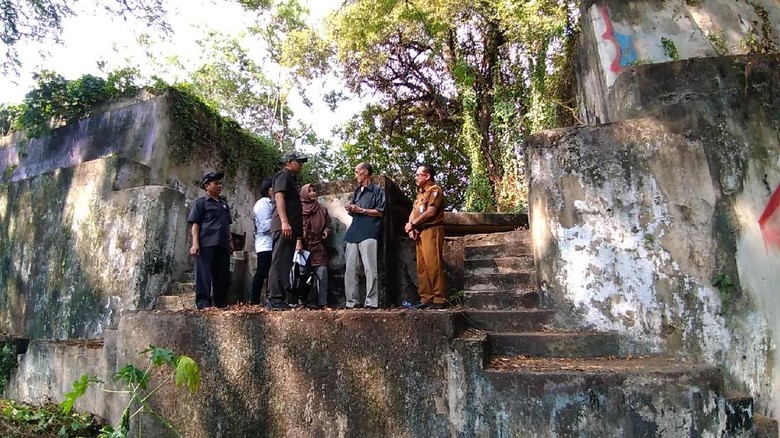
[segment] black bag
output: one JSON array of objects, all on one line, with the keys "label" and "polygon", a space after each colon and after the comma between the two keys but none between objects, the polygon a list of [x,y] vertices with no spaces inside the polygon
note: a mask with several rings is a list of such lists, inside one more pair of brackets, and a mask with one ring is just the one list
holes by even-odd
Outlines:
[{"label": "black bag", "polygon": [[307,265],[302,265],[294,261],[289,274],[290,286],[289,292],[292,297],[296,298],[299,302],[299,304],[306,304],[308,300],[308,296],[312,288],[313,282],[313,272],[309,265],[307,260]]}]

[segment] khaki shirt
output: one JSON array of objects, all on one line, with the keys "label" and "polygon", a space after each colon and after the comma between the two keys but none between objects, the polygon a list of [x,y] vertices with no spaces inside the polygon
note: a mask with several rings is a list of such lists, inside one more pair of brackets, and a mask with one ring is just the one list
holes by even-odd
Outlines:
[{"label": "khaki shirt", "polygon": [[414,203],[413,210],[413,220],[418,217],[431,206],[436,207],[436,212],[433,218],[427,220],[419,226],[422,230],[423,229],[438,225],[442,225],[444,221],[444,206],[445,202],[443,193],[440,187],[436,184],[432,184],[424,189],[420,190]]}]

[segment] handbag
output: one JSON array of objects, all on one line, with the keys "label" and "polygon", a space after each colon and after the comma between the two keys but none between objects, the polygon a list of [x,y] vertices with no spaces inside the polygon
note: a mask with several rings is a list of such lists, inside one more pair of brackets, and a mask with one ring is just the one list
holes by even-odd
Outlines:
[{"label": "handbag", "polygon": [[299,304],[304,304],[306,303],[313,284],[313,272],[309,264],[309,251],[294,254],[293,263],[289,275],[289,293],[299,300]]}]

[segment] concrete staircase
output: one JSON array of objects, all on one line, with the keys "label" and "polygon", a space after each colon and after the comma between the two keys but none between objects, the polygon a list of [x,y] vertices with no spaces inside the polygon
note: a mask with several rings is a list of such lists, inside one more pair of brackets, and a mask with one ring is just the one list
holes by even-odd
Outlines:
[{"label": "concrete staircase", "polygon": [[[742,395],[723,395],[723,377],[718,369],[708,365],[684,363],[666,357],[623,354],[617,333],[592,332],[554,327],[554,311],[540,307],[543,301],[536,287],[530,234],[526,229],[471,238],[465,242],[463,313],[470,327],[463,337],[468,343],[483,343],[484,376],[499,395],[503,391],[515,399],[504,403],[504,411],[530,420],[520,428],[526,436],[576,435],[586,430],[594,436],[697,436],[701,431],[694,425],[721,422],[717,419],[725,412],[724,436],[777,437],[777,421],[753,413],[752,397]],[[518,400],[518,392],[528,397]]]},{"label": "concrete staircase", "polygon": [[195,286],[194,271],[186,271],[180,280],[172,284],[168,292],[158,296],[154,306],[154,310],[187,310],[196,309],[195,300]]}]

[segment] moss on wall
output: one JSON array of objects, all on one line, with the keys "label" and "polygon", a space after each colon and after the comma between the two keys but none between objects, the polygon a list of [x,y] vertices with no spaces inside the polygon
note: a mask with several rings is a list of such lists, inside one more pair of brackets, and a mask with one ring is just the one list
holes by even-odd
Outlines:
[{"label": "moss on wall", "polygon": [[234,175],[239,168],[245,168],[253,180],[249,182],[257,187],[264,176],[274,174],[278,169],[281,156],[270,139],[261,137],[242,128],[234,120],[223,117],[216,111],[191,92],[183,88],[170,87],[166,91],[169,101],[171,128],[168,139],[174,160],[182,163],[204,154],[214,154],[223,164],[228,176]]}]

